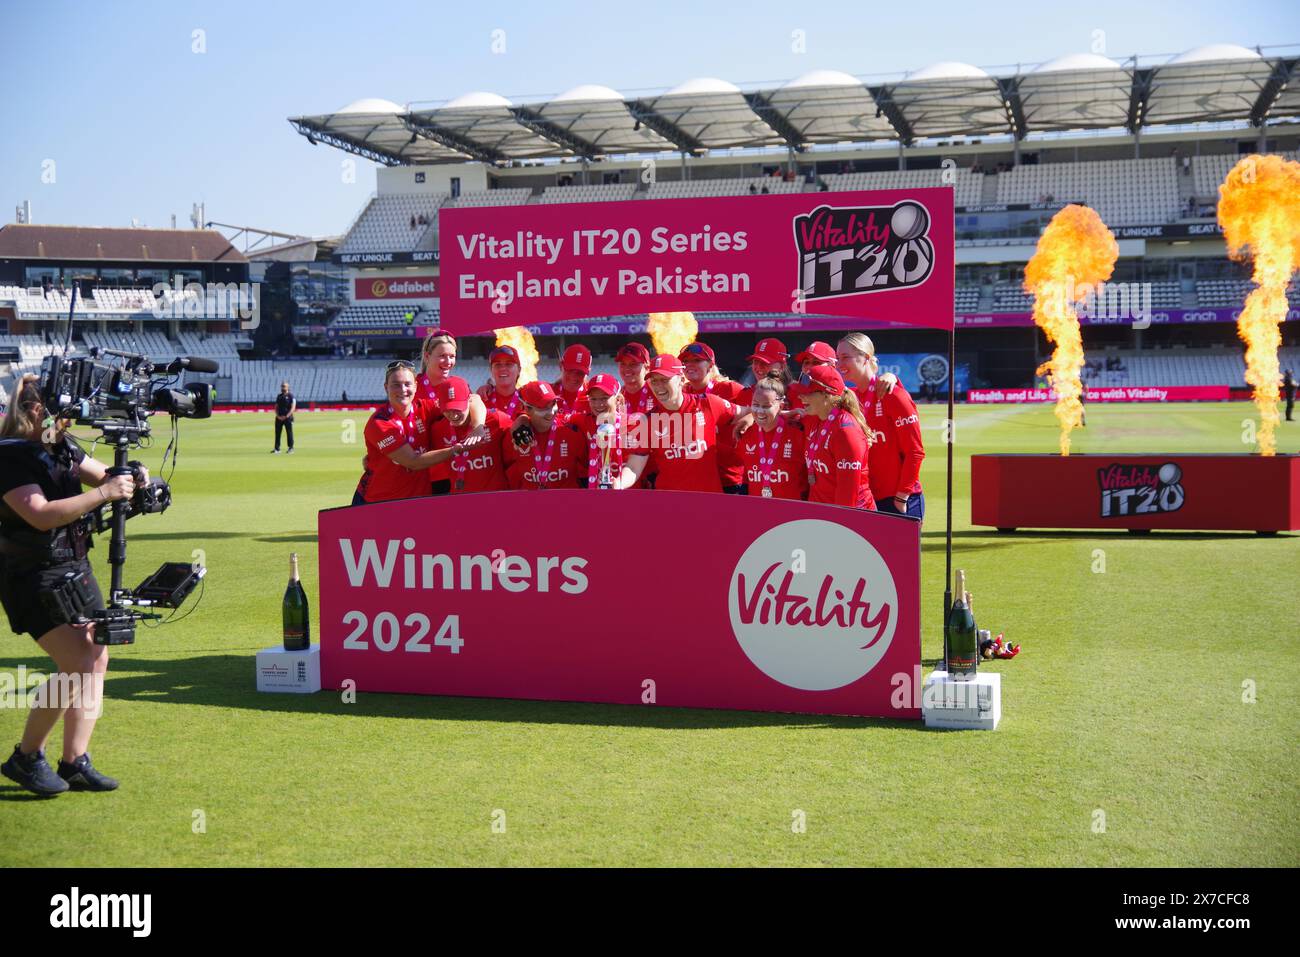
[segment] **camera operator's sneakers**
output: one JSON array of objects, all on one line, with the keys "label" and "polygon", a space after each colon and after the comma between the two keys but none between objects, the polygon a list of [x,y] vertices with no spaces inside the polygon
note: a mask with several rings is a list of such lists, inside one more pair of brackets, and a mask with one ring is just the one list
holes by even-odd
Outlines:
[{"label": "camera operator's sneakers", "polygon": [[293,447],[289,447],[286,454],[293,454],[294,450],[294,448]]},{"label": "camera operator's sneakers", "polygon": [[39,750],[29,755],[23,755],[20,750],[20,746],[15,746],[14,752],[10,759],[0,766],[0,773],[17,783],[28,791],[44,797],[52,797],[69,790],[70,784],[54,772],[47,762],[43,750]]},{"label": "camera operator's sneakers", "polygon": [[89,754],[85,753],[71,763],[61,760],[59,761],[58,775],[72,791],[112,791],[120,785],[118,781],[99,772],[93,767]]},{"label": "camera operator's sneakers", "polygon": [[271,454],[280,454],[280,449],[276,448],[276,449],[271,450]]}]

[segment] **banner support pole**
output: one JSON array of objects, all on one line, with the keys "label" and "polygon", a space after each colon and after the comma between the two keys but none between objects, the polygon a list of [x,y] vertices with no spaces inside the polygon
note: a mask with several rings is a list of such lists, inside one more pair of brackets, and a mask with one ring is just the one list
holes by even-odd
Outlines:
[{"label": "banner support pole", "polygon": [[[952,602],[952,565],[953,487],[955,428],[954,395],[955,391],[955,318],[948,337],[948,388],[947,419],[945,432],[947,459],[945,558],[945,581],[943,615],[942,621],[945,625]],[[946,668],[947,650],[946,628],[945,630],[943,653],[943,663]]]}]

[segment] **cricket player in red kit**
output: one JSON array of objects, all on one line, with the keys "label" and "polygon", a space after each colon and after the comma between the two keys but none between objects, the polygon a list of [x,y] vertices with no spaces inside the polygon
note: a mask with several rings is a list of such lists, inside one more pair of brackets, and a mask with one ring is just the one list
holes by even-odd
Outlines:
[{"label": "cricket player in red kit", "polygon": [[782,415],[786,392],[784,385],[777,376],[765,376],[753,387],[751,399],[755,425],[739,439],[737,446],[745,461],[748,495],[797,500],[806,498],[808,489],[805,455],[805,436],[801,421],[788,419]]},{"label": "cricket player in red kit", "polygon": [[577,411],[586,410],[585,391],[587,381],[592,365],[592,356],[590,350],[582,344],[576,344],[567,348],[561,360],[561,379],[553,385],[557,398],[561,422]]},{"label": "cricket player in red kit", "polygon": [[629,433],[637,438],[638,451],[631,454],[616,487],[630,489],[650,461],[658,468],[655,488],[660,490],[722,492],[718,463],[720,432],[729,431],[737,409],[731,402],[710,394],[693,394],[685,392],[685,374],[681,361],[672,355],[659,355],[653,360],[647,377],[659,409],[647,416],[638,416],[629,425]]},{"label": "cricket player in red kit", "polygon": [[652,412],[654,408],[654,399],[649,387],[645,380],[651,361],[649,353],[645,346],[636,342],[630,342],[619,349],[615,357],[622,383],[622,390],[626,411],[629,415]]},{"label": "cricket player in red kit", "polygon": [[[418,396],[437,407],[436,391],[438,386],[452,374],[457,361],[457,346],[454,337],[449,333],[435,329],[426,336],[421,352],[421,370],[416,379]],[[432,495],[449,494],[451,485],[450,460],[437,464],[429,470]],[[484,423],[486,407],[480,397],[473,397],[469,409],[470,423],[476,429]],[[435,419],[442,416],[440,410]]]},{"label": "cricket player in red kit", "polygon": [[531,441],[521,448],[508,435],[503,444],[507,483],[512,490],[531,490],[579,487],[579,478],[586,475],[586,437],[578,428],[560,422],[557,393],[547,382],[532,382],[521,388],[520,393],[532,434]]},{"label": "cricket player in red kit", "polygon": [[466,401],[460,414],[466,422],[464,433],[455,440],[433,449],[435,431],[443,416],[434,404],[417,396],[414,369],[410,363],[400,361],[389,364],[384,381],[389,402],[373,411],[363,431],[367,448],[364,471],[355,492],[352,504],[357,505],[428,495],[430,487],[428,469],[475,448],[481,441],[481,437],[470,435],[475,430],[468,423],[468,388],[463,389]]},{"label": "cricket player in red kit", "polygon": [[[745,389],[742,385],[723,376],[717,367],[713,350],[706,343],[694,342],[683,348],[678,357],[682,362],[686,381],[684,387],[688,395],[714,395],[736,405]],[[744,461],[737,451],[732,429],[723,429],[719,437],[718,458],[722,490],[729,494],[745,494]]]},{"label": "cricket player in red kit", "polygon": [[871,509],[875,508],[868,477],[868,438],[864,421],[855,394],[845,386],[843,379],[832,365],[821,364],[799,377],[799,395],[807,414],[804,420],[806,435],[805,456],[809,486],[808,501]]},{"label": "cricket player in red kit", "polygon": [[451,458],[451,494],[505,490],[507,485],[503,462],[504,454],[503,443],[507,441],[511,423],[504,413],[489,409],[483,428],[487,431],[484,439],[477,445],[466,447],[466,441],[472,429],[468,419],[470,388],[464,379],[454,376],[442,381],[437,390],[437,399],[445,417],[432,428],[432,442],[435,449],[450,448],[459,450]]},{"label": "cricket player in red kit", "polygon": [[627,415],[622,392],[616,379],[606,374],[599,374],[588,379],[586,396],[590,410],[570,416],[568,424],[583,434],[586,440],[586,487],[590,489],[613,488],[613,479],[620,475],[629,453]]},{"label": "cricket player in red kit", "polygon": [[518,382],[521,372],[521,362],[517,351],[512,346],[504,345],[495,347],[489,354],[490,381],[478,390],[478,394],[486,404],[488,409],[502,412],[510,421],[522,411],[522,401],[518,394]]},{"label": "cricket player in red kit", "polygon": [[[765,338],[758,343],[753,354],[749,358],[750,368],[756,383],[768,377],[776,377],[787,390],[791,382],[788,365],[788,352],[785,346],[780,340],[773,338]],[[741,406],[751,406],[752,387],[744,389],[734,401]]]},{"label": "cricket player in red kit", "polygon": [[836,361],[836,351],[829,344],[821,341],[815,341],[795,356],[795,361],[800,363],[802,373],[806,373],[816,366],[823,365],[833,366]]},{"label": "cricket player in red kit", "polygon": [[925,453],[918,412],[914,402],[902,384],[892,377],[885,383],[878,375],[879,365],[871,339],[862,333],[851,333],[838,343],[838,369],[857,394],[868,429],[874,434],[868,458],[868,468],[872,492],[880,511],[904,514],[920,519],[924,517],[925,503],[919,476]]}]

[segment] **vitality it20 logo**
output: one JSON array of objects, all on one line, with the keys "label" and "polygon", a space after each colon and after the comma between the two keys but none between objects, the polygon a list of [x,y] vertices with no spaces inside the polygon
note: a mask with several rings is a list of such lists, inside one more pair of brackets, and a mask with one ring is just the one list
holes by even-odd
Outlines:
[{"label": "vitality it20 logo", "polygon": [[1182,474],[1179,466],[1171,462],[1159,466],[1112,464],[1097,471],[1101,498],[1100,517],[1116,517],[1175,512],[1183,506],[1186,496],[1181,481]]},{"label": "vitality it20 logo", "polygon": [[795,242],[800,256],[798,286],[805,300],[863,294],[920,285],[930,276],[934,262],[934,247],[928,236],[931,222],[926,208],[914,201],[903,201],[891,207],[821,207],[794,219]]}]

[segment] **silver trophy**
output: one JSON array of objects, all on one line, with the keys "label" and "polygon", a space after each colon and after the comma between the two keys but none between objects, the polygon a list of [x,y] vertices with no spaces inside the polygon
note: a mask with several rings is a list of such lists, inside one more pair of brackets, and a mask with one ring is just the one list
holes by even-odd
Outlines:
[{"label": "silver trophy", "polygon": [[596,428],[596,441],[600,454],[600,465],[598,470],[597,485],[598,489],[614,489],[614,484],[611,465],[610,461],[617,433],[617,425],[612,422],[601,422]]}]

